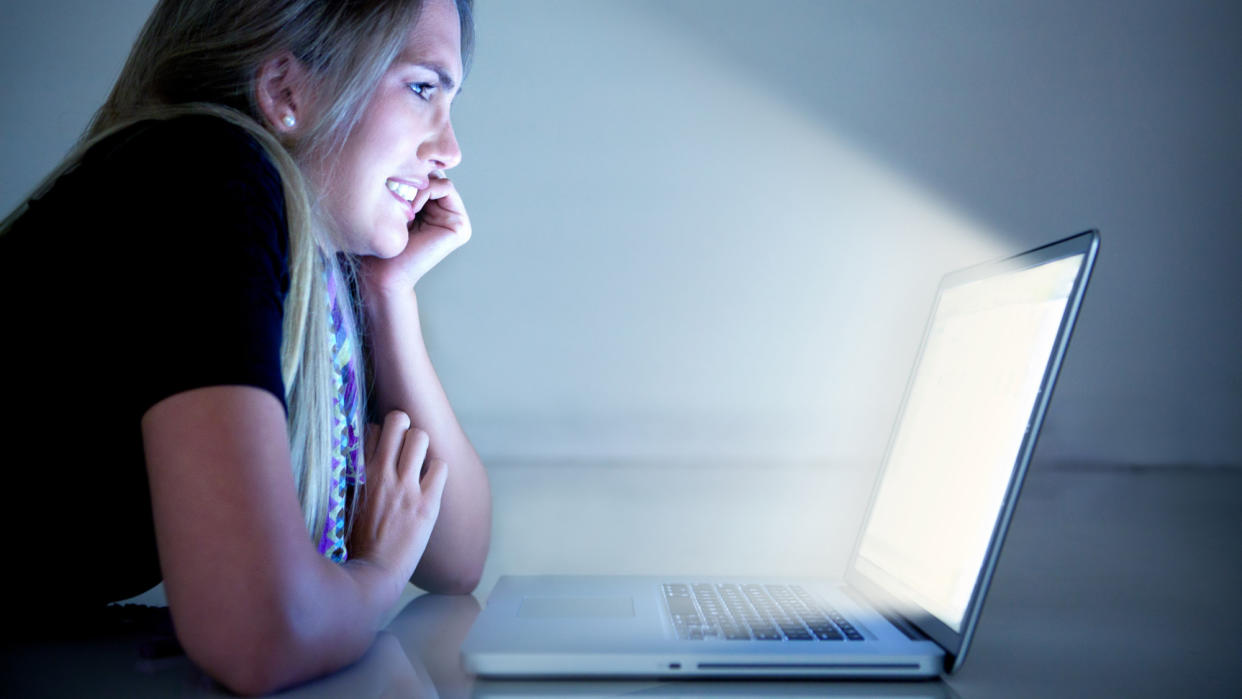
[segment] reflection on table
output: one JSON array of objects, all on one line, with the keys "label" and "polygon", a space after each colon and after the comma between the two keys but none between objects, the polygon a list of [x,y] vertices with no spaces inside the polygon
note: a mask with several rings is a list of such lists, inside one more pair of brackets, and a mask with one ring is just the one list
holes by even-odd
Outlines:
[{"label": "reflection on table", "polygon": [[[422,595],[415,598],[399,611],[365,655],[347,669],[277,694],[288,699],[392,697],[559,697],[624,695],[765,697],[777,695],[851,697],[954,697],[952,692],[943,682],[855,683],[734,681],[489,681],[466,674],[460,662],[460,646],[481,608],[474,596]],[[163,624],[75,639],[24,643],[5,650],[4,697],[36,696],[219,697],[230,695],[174,649],[169,658],[150,657],[170,648]]]},{"label": "reflection on table", "polygon": [[[891,696],[895,697],[1196,696],[1239,696],[1237,627],[1242,626],[1242,558],[1237,555],[1237,535],[1242,529],[1242,471],[1234,469],[1037,468],[1028,477],[965,668],[943,681],[883,683],[716,681],[487,681],[465,674],[460,663],[460,646],[481,607],[475,597],[407,594],[368,653],[351,667],[281,694],[294,697],[469,696]],[[755,500],[787,503],[787,508],[750,510],[753,516],[782,523],[789,512],[805,512],[803,499],[823,501],[823,492],[836,492],[844,502],[854,494],[851,481],[806,468],[777,474],[770,467],[761,481],[745,478],[746,470],[692,468],[660,470],[659,483],[676,485],[704,481],[711,497],[701,500],[648,498],[646,506],[611,512],[598,504],[618,493],[641,494],[656,474],[652,469],[591,469],[579,467],[497,470],[493,478],[498,499],[495,548],[478,595],[483,598],[501,573],[680,573],[670,563],[686,560],[681,541],[738,536],[743,547],[761,554],[765,532],[750,530],[732,519],[697,529],[692,524],[744,486]],[[220,696],[228,694],[173,649],[167,627],[149,619],[90,634],[79,624],[48,625],[47,640],[8,637],[0,662],[0,696]],[[835,532],[802,534],[796,550],[815,550],[820,561],[834,559]],[[558,531],[544,509],[558,502],[571,502],[578,517]],[[662,528],[678,534],[621,558],[616,553]],[[836,511],[807,518],[818,529],[849,518]],[[775,559],[741,561],[767,568]],[[693,567],[709,574],[711,566],[693,560]],[[813,571],[778,569],[775,574],[804,574]],[[639,519],[644,517],[666,518],[659,525]]]}]

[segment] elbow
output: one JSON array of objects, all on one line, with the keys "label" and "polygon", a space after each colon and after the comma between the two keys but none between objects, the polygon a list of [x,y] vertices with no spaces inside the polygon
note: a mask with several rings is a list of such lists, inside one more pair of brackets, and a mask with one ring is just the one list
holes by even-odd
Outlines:
[{"label": "elbow", "polygon": [[199,644],[183,642],[183,646],[189,659],[207,675],[220,685],[234,693],[245,696],[252,696],[269,694],[281,688],[286,684],[277,669],[277,664],[262,654],[244,655],[231,649],[211,648]]},{"label": "elbow", "polygon": [[471,594],[478,586],[483,572],[485,556],[478,556],[471,560],[439,561],[424,558],[409,581],[424,591],[440,594],[463,595]]},{"label": "elbow", "polygon": [[452,595],[469,595],[478,587],[482,573],[482,565],[478,566],[455,571],[441,571],[433,573],[424,571],[417,571],[412,581],[416,586],[428,592]]},{"label": "elbow", "polygon": [[210,677],[229,691],[242,696],[258,696],[270,694],[284,687],[286,683],[281,681],[277,675],[259,662],[251,661],[222,666],[216,669],[202,668]]},{"label": "elbow", "polygon": [[473,593],[480,583],[490,548],[491,526],[490,493],[485,486],[480,500],[481,505],[469,521],[469,525],[462,528],[452,536],[435,543],[435,549],[429,546],[410,579],[411,583],[428,592],[443,594],[466,595]]},{"label": "elbow", "polygon": [[266,613],[243,618],[244,614],[228,614],[225,619],[217,619],[176,627],[178,638],[189,659],[206,674],[232,692],[247,696],[268,694],[298,681],[295,665],[290,662],[294,657],[294,629],[278,614]]},{"label": "elbow", "polygon": [[472,594],[477,588],[480,582],[482,575],[482,564],[449,581],[450,582],[449,589],[445,594],[467,595]]}]

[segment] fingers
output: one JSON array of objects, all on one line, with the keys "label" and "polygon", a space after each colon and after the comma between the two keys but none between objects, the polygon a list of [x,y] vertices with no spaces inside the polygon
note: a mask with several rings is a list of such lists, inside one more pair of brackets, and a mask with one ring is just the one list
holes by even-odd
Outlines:
[{"label": "fingers", "polygon": [[383,425],[375,439],[374,452],[369,460],[375,467],[375,476],[383,477],[393,470],[403,446],[407,432],[410,428],[410,418],[405,412],[395,410],[388,413],[385,417]]},{"label": "fingers", "polygon": [[415,487],[423,477],[429,447],[430,437],[427,432],[411,426],[409,416],[402,411],[394,410],[387,414],[382,428],[371,427],[365,436],[367,461],[383,472],[395,472],[399,479],[405,479],[410,472],[416,473]]},{"label": "fingers", "polygon": [[417,474],[421,473],[422,468],[429,445],[429,435],[424,431],[413,427],[406,433],[399,460],[396,465],[396,471],[399,479],[404,480],[411,478],[410,474],[414,474],[415,482],[414,486],[417,487]]},{"label": "fingers", "polygon": [[429,180],[429,186],[426,191],[429,195],[430,199],[434,200],[443,198],[451,193],[455,193],[455,187],[450,179],[446,176],[442,176],[438,177],[433,174]]},{"label": "fingers", "polygon": [[412,203],[415,211],[421,211],[430,201],[439,200],[451,195],[456,195],[455,187],[451,181],[445,176],[432,173],[428,181],[428,187],[419,191]]},{"label": "fingers", "polygon": [[453,182],[446,177],[442,178],[432,177],[429,182],[429,187],[419,194],[426,194],[428,201],[424,202],[429,206],[434,203],[448,215],[465,218],[465,206]]},{"label": "fingers", "polygon": [[[415,212],[421,212],[430,199],[432,191],[430,186],[426,189],[421,190],[416,194],[415,198],[411,203]],[[432,184],[436,181],[432,180]]]}]

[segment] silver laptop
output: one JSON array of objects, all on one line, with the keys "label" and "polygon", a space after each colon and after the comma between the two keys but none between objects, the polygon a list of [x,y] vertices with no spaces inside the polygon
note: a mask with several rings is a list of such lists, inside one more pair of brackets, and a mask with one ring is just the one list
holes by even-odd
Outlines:
[{"label": "silver laptop", "polygon": [[586,576],[505,576],[500,578],[461,648],[466,670],[484,677],[837,677],[866,678],[932,677],[958,669],[966,655],[1099,248],[1099,232],[1089,231],[1018,255],[949,274],[942,280],[867,513],[843,580]]}]

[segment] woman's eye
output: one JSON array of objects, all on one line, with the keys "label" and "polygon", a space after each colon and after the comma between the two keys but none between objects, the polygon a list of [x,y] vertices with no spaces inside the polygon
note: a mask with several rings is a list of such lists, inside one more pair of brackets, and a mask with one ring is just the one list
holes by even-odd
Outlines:
[{"label": "woman's eye", "polygon": [[435,88],[434,84],[426,83],[411,83],[407,85],[416,95],[425,100],[429,100],[431,95]]}]

